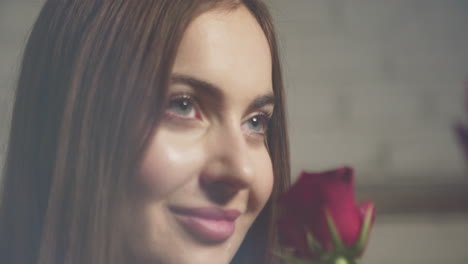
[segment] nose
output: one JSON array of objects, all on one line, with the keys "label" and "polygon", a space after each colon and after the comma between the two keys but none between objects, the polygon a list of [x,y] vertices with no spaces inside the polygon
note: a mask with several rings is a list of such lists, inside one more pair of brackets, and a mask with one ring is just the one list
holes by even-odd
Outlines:
[{"label": "nose", "polygon": [[211,132],[207,141],[206,148],[207,158],[200,177],[203,188],[213,198],[220,200],[225,199],[229,199],[241,190],[249,188],[253,182],[255,173],[253,161],[250,157],[250,153],[249,144],[241,128],[233,125],[229,127],[221,127]]}]

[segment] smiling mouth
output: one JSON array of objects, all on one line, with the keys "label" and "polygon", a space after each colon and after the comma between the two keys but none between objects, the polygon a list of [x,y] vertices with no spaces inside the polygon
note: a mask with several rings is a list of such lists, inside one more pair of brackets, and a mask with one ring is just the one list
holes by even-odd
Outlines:
[{"label": "smiling mouth", "polygon": [[232,236],[235,231],[235,221],[240,214],[239,210],[225,210],[220,208],[214,207],[190,208],[172,207],[171,209],[174,213],[178,222],[190,233],[207,242],[221,242],[226,240]]}]

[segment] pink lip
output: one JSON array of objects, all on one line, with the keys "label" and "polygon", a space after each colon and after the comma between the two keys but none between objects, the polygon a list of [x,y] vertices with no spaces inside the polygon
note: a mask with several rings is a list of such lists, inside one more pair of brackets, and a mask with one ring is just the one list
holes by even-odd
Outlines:
[{"label": "pink lip", "polygon": [[172,210],[176,215],[178,220],[189,232],[209,241],[215,241],[217,242],[225,240],[232,236],[235,230],[235,220],[241,215],[240,211],[234,209],[226,210],[220,208],[214,207],[190,208],[173,207]]}]

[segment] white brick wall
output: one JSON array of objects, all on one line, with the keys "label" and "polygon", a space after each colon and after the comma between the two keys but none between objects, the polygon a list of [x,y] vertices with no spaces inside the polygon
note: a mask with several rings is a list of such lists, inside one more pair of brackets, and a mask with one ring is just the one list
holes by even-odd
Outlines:
[{"label": "white brick wall", "polygon": [[372,231],[368,246],[362,260],[362,264],[442,264],[461,264],[468,263],[468,253],[467,249],[468,239],[468,215],[453,215],[389,215],[379,216]]},{"label": "white brick wall", "polygon": [[[288,98],[291,130],[292,164],[293,176],[303,169],[318,170],[347,163],[357,167],[359,183],[387,183],[396,179],[413,183],[439,177],[438,182],[453,182],[466,174],[466,166],[454,141],[451,126],[454,119],[463,117],[462,82],[468,72],[468,1],[462,0],[287,0],[266,0],[271,6],[280,35]],[[409,215],[379,215],[365,259],[363,264],[388,263],[413,264],[468,263],[468,224],[466,215],[433,216]],[[43,0],[0,0],[0,168],[2,167],[10,117],[15,76],[24,42]]]},{"label": "white brick wall", "polygon": [[[362,183],[386,181],[385,175],[419,175],[428,173],[456,178],[466,174],[466,166],[462,158],[460,149],[455,144],[451,127],[453,121],[464,116],[462,100],[462,81],[468,73],[468,29],[468,2],[460,0],[391,1],[297,0],[292,1],[268,0],[279,31],[285,71],[290,116],[293,175],[297,175],[301,169],[318,170],[347,163],[356,167]],[[41,5],[42,0],[4,0],[0,5],[0,108],[0,161],[3,165],[3,152],[6,142],[14,83],[22,49],[27,35]]]},{"label": "white brick wall", "polygon": [[468,73],[468,1],[455,0],[441,1],[437,0],[385,1],[361,0],[355,1],[335,0],[293,1],[269,0],[279,30],[287,81],[293,165],[293,175],[297,175],[301,169],[317,170],[345,163],[357,168],[361,183],[388,181],[386,175],[405,175],[410,178],[425,175],[431,178],[441,177],[466,178],[467,170],[459,148],[455,142],[451,128],[455,119],[463,117],[462,84]]},{"label": "white brick wall", "polygon": [[43,1],[37,0],[2,0],[0,3],[0,172],[3,167],[5,153],[9,131],[9,126],[13,104],[14,88],[17,74],[21,59],[21,54],[26,42],[28,34],[41,6]]}]

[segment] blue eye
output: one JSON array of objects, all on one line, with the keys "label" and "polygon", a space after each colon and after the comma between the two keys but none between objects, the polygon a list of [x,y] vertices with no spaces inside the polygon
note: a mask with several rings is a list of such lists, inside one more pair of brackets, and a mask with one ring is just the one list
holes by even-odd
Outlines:
[{"label": "blue eye", "polygon": [[269,120],[269,118],[267,115],[262,113],[252,117],[250,119],[246,121],[246,124],[247,128],[255,133],[261,134],[265,134],[267,129],[267,125]]},{"label": "blue eye", "polygon": [[184,96],[177,98],[171,99],[166,110],[166,112],[170,115],[174,115],[181,118],[190,119],[199,118],[199,114],[191,97],[189,96],[184,95]]}]

